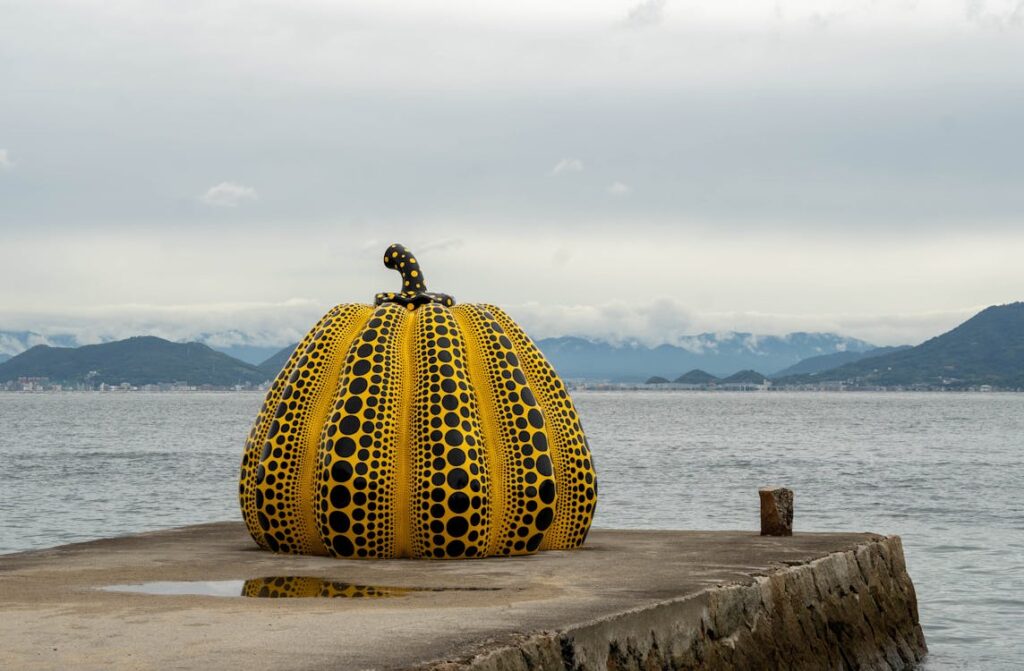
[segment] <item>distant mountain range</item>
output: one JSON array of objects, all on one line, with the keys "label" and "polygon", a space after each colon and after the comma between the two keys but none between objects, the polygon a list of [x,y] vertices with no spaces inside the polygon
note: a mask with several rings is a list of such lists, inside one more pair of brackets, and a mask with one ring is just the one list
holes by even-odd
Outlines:
[{"label": "distant mountain range", "polygon": [[671,381],[661,376],[654,376],[646,380],[645,384],[651,385],[664,384],[691,385],[705,387],[717,387],[733,385],[756,386],[764,384],[770,379],[754,370],[743,370],[724,378],[719,378],[699,369],[694,369]]},{"label": "distant mountain range", "polygon": [[[49,336],[24,331],[20,332],[0,332],[0,341],[9,352],[28,345],[29,349],[0,364],[0,382],[21,377],[46,377],[56,381],[79,382],[91,371],[100,371],[94,382],[144,384],[157,382],[186,381],[192,384],[230,385],[247,382],[255,383],[273,378],[286,362],[296,345],[288,345],[255,364],[237,359],[201,343],[174,343],[155,337],[140,337],[75,348],[72,336]],[[563,377],[639,382],[653,374],[701,367],[720,379],[742,370],[773,370],[786,367],[806,357],[839,351],[865,352],[874,348],[863,341],[830,334],[796,333],[785,336],[762,336],[744,333],[706,334],[683,338],[684,347],[664,345],[652,348],[637,344],[616,345],[572,337],[539,340],[538,345]],[[133,355],[130,361],[122,358],[129,352]]]},{"label": "distant mountain range", "polygon": [[[694,385],[731,383],[760,384],[764,379],[763,371],[779,371],[770,376],[776,385],[801,385],[834,382],[858,386],[920,386],[958,388],[985,385],[1001,388],[1024,388],[1024,302],[989,307],[949,332],[914,347],[876,348],[863,341],[825,333],[795,333],[784,336],[760,336],[742,333],[706,334],[681,339],[679,345],[644,346],[636,343],[618,345],[572,337],[541,339],[537,344],[563,377],[580,379],[690,384]],[[8,357],[18,346],[31,345],[28,349],[0,363],[0,383],[24,377],[46,377],[53,381],[140,385],[182,381],[194,385],[258,384],[274,378],[294,349],[294,344],[278,350],[257,365],[239,360],[201,343],[176,343],[149,336],[80,347],[55,347],[62,337],[46,337],[50,344],[36,344],[43,336],[29,332],[0,332],[0,346]]]},{"label": "distant mountain range", "polygon": [[125,382],[135,385],[154,384],[181,381],[194,385],[230,386],[244,383],[259,384],[268,378],[260,369],[198,343],[176,343],[150,336],[141,336],[119,341],[75,348],[60,348],[47,345],[38,345],[0,364],[0,382],[15,380],[21,377],[43,377],[62,382],[118,385]]},{"label": "distant mountain range", "polygon": [[[855,357],[878,348],[864,341],[828,333],[793,333],[783,336],[769,336],[731,332],[722,334],[705,333],[697,336],[683,336],[680,346],[664,345],[649,347],[636,343],[618,345],[576,337],[543,338],[536,343],[563,378],[602,379],[625,382],[639,382],[653,376],[660,377],[670,372],[701,368],[723,378],[741,370],[774,371],[787,368],[809,358],[824,354],[849,353]],[[258,365],[262,369],[275,372],[281,368],[296,346],[292,343]]]},{"label": "distant mountain range", "polygon": [[1014,389],[1024,388],[1024,301],[989,307],[950,331],[911,348],[904,348],[877,356],[872,356],[828,370],[804,375],[790,375],[775,380],[781,384],[795,384],[845,381],[859,386],[910,386],[921,385],[954,389],[982,385]]},{"label": "distant mountain range", "polygon": [[638,382],[653,376],[671,377],[692,369],[701,369],[721,378],[742,370],[754,370],[769,375],[811,357],[842,352],[866,352],[877,348],[864,341],[828,333],[793,333],[782,336],[765,336],[746,333],[729,332],[722,334],[707,333],[680,338],[678,345],[664,345],[649,347],[636,343],[618,345],[576,337],[541,339],[537,344],[561,375],[567,378],[605,379],[615,381]]},{"label": "distant mountain range", "polygon": [[[266,341],[266,337],[260,334],[249,334],[242,331],[232,330],[222,332],[198,334],[189,341],[207,345],[213,349],[252,365],[259,364],[280,350],[280,346],[260,344]],[[42,334],[31,331],[0,331],[0,363],[37,345],[43,344],[53,347],[71,348],[89,344],[98,344],[93,342],[83,342],[73,334]],[[117,341],[121,339],[111,336],[100,336],[99,344]]]}]

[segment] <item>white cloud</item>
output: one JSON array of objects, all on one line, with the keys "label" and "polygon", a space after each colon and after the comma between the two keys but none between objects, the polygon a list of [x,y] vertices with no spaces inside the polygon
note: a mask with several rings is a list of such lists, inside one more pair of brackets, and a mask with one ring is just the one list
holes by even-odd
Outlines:
[{"label": "white cloud", "polygon": [[552,176],[558,176],[563,174],[583,172],[584,168],[584,164],[579,158],[563,158],[550,170],[549,175]]},{"label": "white cloud", "polygon": [[610,195],[618,197],[623,197],[632,194],[633,188],[621,182],[617,181],[609,186],[607,190]]},{"label": "white cloud", "polygon": [[[49,237],[11,231],[0,246],[0,281],[21,288],[0,308],[0,330],[109,335],[155,334],[180,340],[192,333],[280,333],[277,344],[310,326],[320,312],[339,302],[364,302],[395,285],[398,277],[380,262],[387,243],[400,241],[421,255],[430,289],[451,294],[461,303],[487,302],[506,307],[537,337],[575,335],[656,343],[703,332],[738,331],[775,335],[796,331],[832,331],[881,345],[914,344],[952,327],[984,306],[1021,299],[1024,235],[985,235],[924,241],[914,234],[902,238],[869,236],[837,242],[831,237],[785,235],[776,230],[736,237],[733,232],[684,226],[656,227],[629,213],[613,227],[597,224],[586,231],[564,228],[555,219],[523,236],[520,221],[496,216],[492,223],[505,234],[425,218],[400,224],[391,221],[352,226],[329,220],[316,227],[204,231],[202,245],[177,231],[132,235],[83,229]],[[461,247],[431,248],[431,241],[465,240]],[[245,254],[222,253],[243,243]],[[363,251],[360,244],[373,238],[379,243]],[[295,296],[308,297],[306,303],[288,303]],[[97,305],[97,295],[116,308]],[[44,266],[25,260],[49,258]],[[200,295],[207,305],[191,306]],[[657,296],[674,297],[656,304]]]},{"label": "white cloud", "polygon": [[644,27],[658,24],[662,22],[664,17],[664,10],[668,0],[646,0],[635,5],[630,9],[626,18],[626,24],[631,27]]},{"label": "white cloud", "polygon": [[258,194],[254,188],[233,182],[226,181],[209,188],[201,197],[202,202],[208,205],[218,207],[235,207],[244,202],[258,199]]},{"label": "white cloud", "polygon": [[[326,306],[310,299],[294,298],[281,301],[165,305],[143,304],[126,304],[66,309],[59,312],[32,312],[5,314],[5,329],[32,331],[42,335],[27,344],[46,344],[55,336],[71,336],[80,345],[117,340],[139,335],[151,335],[174,341],[201,341],[217,347],[240,345],[275,347],[287,345],[298,341],[326,310]],[[22,348],[0,336],[0,353],[18,353]]]},{"label": "white cloud", "polygon": [[984,0],[968,0],[965,4],[965,14],[967,19],[984,27],[1002,28],[1007,27],[1021,27],[1024,23],[1024,0],[997,0],[989,4]]},{"label": "white cloud", "polygon": [[13,168],[14,164],[10,157],[7,149],[0,149],[0,170],[8,170]]},{"label": "white cloud", "polygon": [[[535,339],[564,336],[576,336],[619,344],[640,343],[649,346],[671,344],[698,353],[715,344],[695,336],[708,332],[719,337],[736,332],[779,336],[794,332],[828,332],[861,339],[877,345],[916,344],[945,332],[979,312],[985,306],[894,314],[816,313],[793,314],[744,311],[717,312],[694,309],[678,298],[662,296],[640,301],[615,300],[588,304],[551,304],[536,302],[500,305]],[[123,304],[40,312],[5,313],[4,330],[29,330],[43,335],[28,344],[49,343],[48,338],[70,334],[80,345],[151,334],[175,341],[199,340],[215,346],[245,345],[282,347],[298,340],[330,304],[303,297],[274,302],[243,302],[171,305]],[[23,350],[19,343],[7,342],[0,331],[0,353],[14,354]],[[744,342],[751,347],[756,346],[756,336]]]},{"label": "white cloud", "polygon": [[643,302],[614,301],[588,305],[547,305],[535,302],[505,307],[535,339],[568,335],[619,343],[638,342],[650,346],[670,344],[698,353],[713,345],[695,336],[703,333],[724,334],[738,331],[754,334],[743,344],[755,348],[758,334],[780,336],[794,332],[828,332],[861,339],[879,345],[916,344],[945,332],[979,312],[983,306],[943,311],[933,311],[895,315],[847,314],[775,314],[751,312],[710,312],[695,311],[674,298],[663,297]]},{"label": "white cloud", "polygon": [[550,305],[534,302],[505,308],[513,317],[518,320],[533,338],[576,336],[602,340],[619,344],[635,341],[650,345],[662,344],[667,342],[676,343],[682,335],[692,332],[695,325],[694,316],[681,302],[672,298],[660,298],[646,302],[611,301],[599,304],[565,305]]}]

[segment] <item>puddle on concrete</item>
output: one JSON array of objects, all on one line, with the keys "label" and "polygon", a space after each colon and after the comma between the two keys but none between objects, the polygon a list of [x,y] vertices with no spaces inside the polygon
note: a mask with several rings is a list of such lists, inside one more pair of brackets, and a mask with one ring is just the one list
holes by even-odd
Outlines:
[{"label": "puddle on concrete", "polygon": [[160,595],[198,595],[228,597],[239,597],[247,580],[224,580],[222,581],[159,581],[136,584],[111,585],[100,588],[105,591],[126,592]]},{"label": "puddle on concrete", "polygon": [[494,591],[501,588],[426,588],[360,585],[308,576],[278,576],[245,580],[201,581],[160,581],[135,584],[112,585],[101,588],[106,591],[126,592],[159,595],[194,595],[226,597],[281,598],[383,598],[403,596],[413,592],[470,591]]},{"label": "puddle on concrete", "polygon": [[381,598],[402,596],[414,591],[434,591],[415,588],[358,585],[342,582],[330,581],[314,577],[270,577],[249,580],[245,581],[241,594],[248,597],[277,598],[303,598],[308,597],[331,598]]}]

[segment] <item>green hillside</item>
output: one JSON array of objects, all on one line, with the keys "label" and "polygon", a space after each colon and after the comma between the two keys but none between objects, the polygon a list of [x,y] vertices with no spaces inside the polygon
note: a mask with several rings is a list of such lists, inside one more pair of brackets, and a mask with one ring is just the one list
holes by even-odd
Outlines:
[{"label": "green hillside", "polygon": [[718,381],[718,378],[700,369],[694,369],[678,377],[674,381],[675,383],[700,385],[707,384]]},{"label": "green hillside", "polygon": [[743,370],[721,380],[721,384],[754,384],[759,385],[764,383],[767,379],[763,374],[753,370]]},{"label": "green hillside", "polygon": [[954,329],[915,347],[861,360],[813,375],[786,376],[775,381],[780,384],[801,384],[828,381],[844,381],[863,386],[904,386],[925,385],[934,387],[959,388],[983,385],[1013,389],[1024,388],[1024,301],[987,308]]},{"label": "green hillside", "polygon": [[88,381],[96,385],[103,383],[114,385],[126,382],[133,385],[154,384],[181,381],[193,385],[228,386],[247,383],[259,384],[269,378],[255,366],[239,361],[199,343],[175,343],[155,337],[145,336],[107,343],[73,348],[63,348],[38,345],[0,364],[0,383],[22,377],[45,377],[56,382],[78,383]]},{"label": "green hillside", "polygon": [[298,345],[298,342],[283,348],[258,365],[259,370],[263,372],[267,379],[274,379],[282,369]]},{"label": "green hillside", "polygon": [[805,359],[787,368],[771,375],[773,379],[792,375],[815,374],[833,369],[843,365],[909,348],[909,346],[897,346],[893,347],[882,347],[866,351],[848,351],[838,352],[816,356]]}]

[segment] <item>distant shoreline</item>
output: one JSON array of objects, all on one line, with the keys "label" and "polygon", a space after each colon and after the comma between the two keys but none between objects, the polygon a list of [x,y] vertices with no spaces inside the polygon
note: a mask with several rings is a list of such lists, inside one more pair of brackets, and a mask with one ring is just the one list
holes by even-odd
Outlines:
[{"label": "distant shoreline", "polygon": [[239,389],[227,388],[203,389],[170,389],[166,390],[154,389],[112,389],[108,390],[88,389],[49,389],[15,390],[4,389],[0,388],[0,394],[18,395],[75,394],[115,395],[132,394],[149,394],[156,395],[161,394],[174,395],[215,393],[219,394],[230,393],[244,393],[265,394],[267,390],[256,388],[243,388]]},{"label": "distant shoreline", "polygon": [[606,384],[590,384],[568,385],[569,391],[603,391],[660,392],[684,392],[731,393],[829,392],[838,393],[861,392],[912,393],[1021,393],[1024,389],[1009,389],[993,387],[982,388],[977,386],[959,388],[945,387],[893,387],[845,386],[826,385],[818,386],[807,385],[791,386],[761,386],[745,388],[699,387],[700,388],[665,385],[627,384],[604,383]]},{"label": "distant shoreline", "polygon": [[[568,386],[571,392],[629,392],[642,393],[661,392],[684,393],[746,394],[760,393],[934,393],[987,394],[1014,394],[1024,392],[1020,389],[979,389],[975,388],[955,389],[946,388],[918,389],[881,387],[877,388],[851,387],[839,389],[835,388],[780,388],[756,389],[686,389],[624,384],[623,386],[601,385]],[[88,394],[110,396],[129,394],[170,395],[244,393],[265,394],[267,389],[250,388],[184,389],[163,390],[155,389],[132,389],[90,390],[68,389],[18,390],[7,390],[0,388],[0,395],[35,395]]]}]

